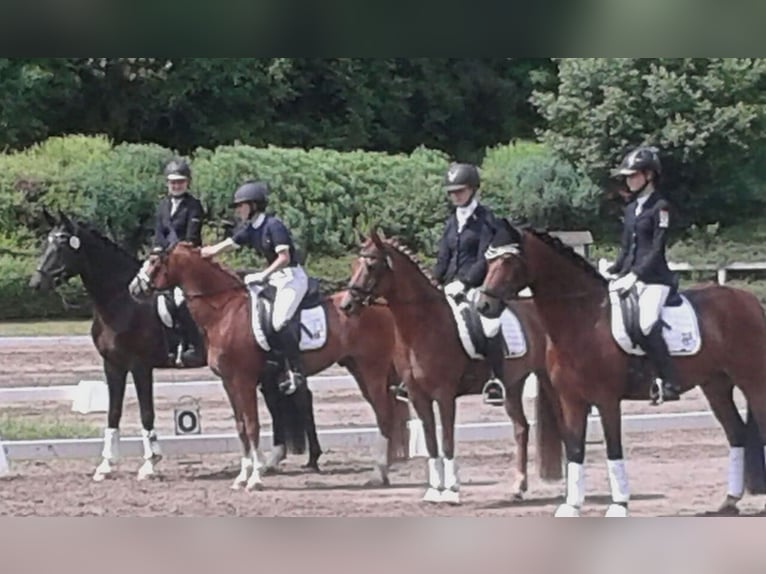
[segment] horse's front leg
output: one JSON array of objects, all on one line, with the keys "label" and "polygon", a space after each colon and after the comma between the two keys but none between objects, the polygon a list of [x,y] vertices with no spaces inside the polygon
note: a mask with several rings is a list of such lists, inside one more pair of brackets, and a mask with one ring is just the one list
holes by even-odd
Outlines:
[{"label": "horse's front leg", "polygon": [[104,433],[104,442],[102,452],[102,459],[93,476],[93,480],[99,482],[112,475],[114,470],[113,466],[119,461],[119,426],[122,413],[126,382],[127,370],[105,359],[103,363],[109,397],[109,404],[107,418],[107,427]]},{"label": "horse's front leg", "polygon": [[585,498],[585,480],[584,467],[585,445],[589,405],[580,399],[561,395],[561,404],[563,419],[563,432],[567,461],[567,474],[566,497],[565,503],[559,506],[555,513],[555,517],[576,517],[580,515],[582,505]]},{"label": "horse's front leg", "polygon": [[161,452],[156,432],[154,428],[155,416],[153,398],[153,374],[150,368],[132,369],[139,406],[142,426],[141,434],[144,453],[144,462],[138,472],[137,480],[143,480],[155,476],[156,472],[155,465],[159,463],[162,458]]}]

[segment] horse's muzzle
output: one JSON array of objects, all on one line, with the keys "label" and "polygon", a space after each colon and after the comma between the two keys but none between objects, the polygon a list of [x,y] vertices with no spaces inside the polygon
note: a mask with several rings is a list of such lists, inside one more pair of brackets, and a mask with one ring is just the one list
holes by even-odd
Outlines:
[{"label": "horse's muzzle", "polygon": [[355,300],[353,296],[350,291],[346,291],[343,296],[339,305],[339,309],[348,316],[355,314],[358,310],[359,304]]},{"label": "horse's muzzle", "polygon": [[490,296],[483,292],[481,292],[476,305],[477,311],[482,315],[488,318],[492,319],[499,318],[503,310],[503,304],[500,299]]}]

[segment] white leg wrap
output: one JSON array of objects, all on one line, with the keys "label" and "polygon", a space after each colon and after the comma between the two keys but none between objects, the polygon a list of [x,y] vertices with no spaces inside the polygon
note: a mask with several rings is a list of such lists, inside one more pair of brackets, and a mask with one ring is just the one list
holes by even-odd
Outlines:
[{"label": "white leg wrap", "polygon": [[148,431],[142,428],[141,433],[142,441],[144,452],[143,456],[145,460],[149,460],[161,454],[157,437],[155,430]]},{"label": "white leg wrap", "polygon": [[729,453],[728,476],[728,487],[727,494],[732,497],[738,499],[742,497],[744,493],[745,450],[744,447],[731,447]]},{"label": "white leg wrap", "polygon": [[104,444],[102,452],[102,458],[114,462],[119,458],[119,442],[120,434],[119,429],[113,428],[106,428],[104,432]]},{"label": "white leg wrap", "polygon": [[456,468],[455,461],[454,459],[443,459],[444,467],[444,490],[452,490],[456,491],[459,490],[459,481]]},{"label": "white leg wrap", "polygon": [[567,466],[567,490],[566,503],[570,506],[577,508],[581,507],[585,499],[584,472],[584,465],[577,463],[569,462]]},{"label": "white leg wrap", "polygon": [[260,472],[263,465],[262,458],[263,458],[259,449],[254,446],[252,448],[252,473],[249,478],[246,485],[247,490],[262,489],[262,482]]},{"label": "white leg wrap", "polygon": [[241,457],[241,469],[239,474],[234,480],[232,485],[232,489],[238,489],[242,488],[246,484],[251,471],[253,466],[252,458],[245,456]]},{"label": "white leg wrap", "polygon": [[617,460],[608,460],[607,462],[609,479],[611,491],[612,499],[614,503],[627,503],[630,497],[629,486],[625,463],[623,459]]},{"label": "white leg wrap", "polygon": [[443,480],[442,469],[440,463],[440,459],[436,458],[429,458],[428,463],[428,475],[429,487],[439,490],[443,489]]}]

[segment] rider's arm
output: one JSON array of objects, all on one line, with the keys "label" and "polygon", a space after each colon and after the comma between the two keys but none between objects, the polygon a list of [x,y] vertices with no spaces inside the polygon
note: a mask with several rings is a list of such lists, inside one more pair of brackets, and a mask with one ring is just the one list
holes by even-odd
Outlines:
[{"label": "rider's arm", "polygon": [[[290,264],[290,257],[289,246],[284,246],[278,246],[276,250],[277,250],[277,257],[263,272],[267,277]],[[280,251],[280,247],[285,248]]]},{"label": "rider's arm", "polygon": [[232,238],[228,238],[214,245],[204,246],[201,249],[201,255],[206,258],[213,257],[221,253],[236,249],[240,246],[234,242]]},{"label": "rider's arm", "polygon": [[624,262],[630,248],[631,236],[631,231],[626,223],[628,216],[628,208],[635,209],[633,202],[624,210],[623,230],[619,252],[615,262],[608,268],[608,272],[613,275],[620,272],[624,264]]},{"label": "rider's arm", "polygon": [[444,279],[448,268],[450,256],[450,249],[448,239],[448,231],[450,227],[449,221],[445,227],[445,229],[439,243],[437,258],[432,273],[437,282],[440,284],[444,283]]}]

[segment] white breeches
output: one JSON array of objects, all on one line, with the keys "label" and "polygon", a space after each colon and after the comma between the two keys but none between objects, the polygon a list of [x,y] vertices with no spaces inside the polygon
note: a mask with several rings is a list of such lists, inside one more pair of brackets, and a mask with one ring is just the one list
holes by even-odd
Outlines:
[{"label": "white breeches", "polygon": [[661,316],[662,309],[666,301],[670,291],[670,286],[659,284],[646,284],[638,283],[639,303],[639,322],[641,331],[644,335],[648,334]]},{"label": "white breeches", "polygon": [[293,316],[308,289],[308,277],[301,266],[284,268],[272,274],[269,278],[268,282],[276,287],[276,292],[272,316],[273,320],[273,327],[275,331],[280,331]]}]

